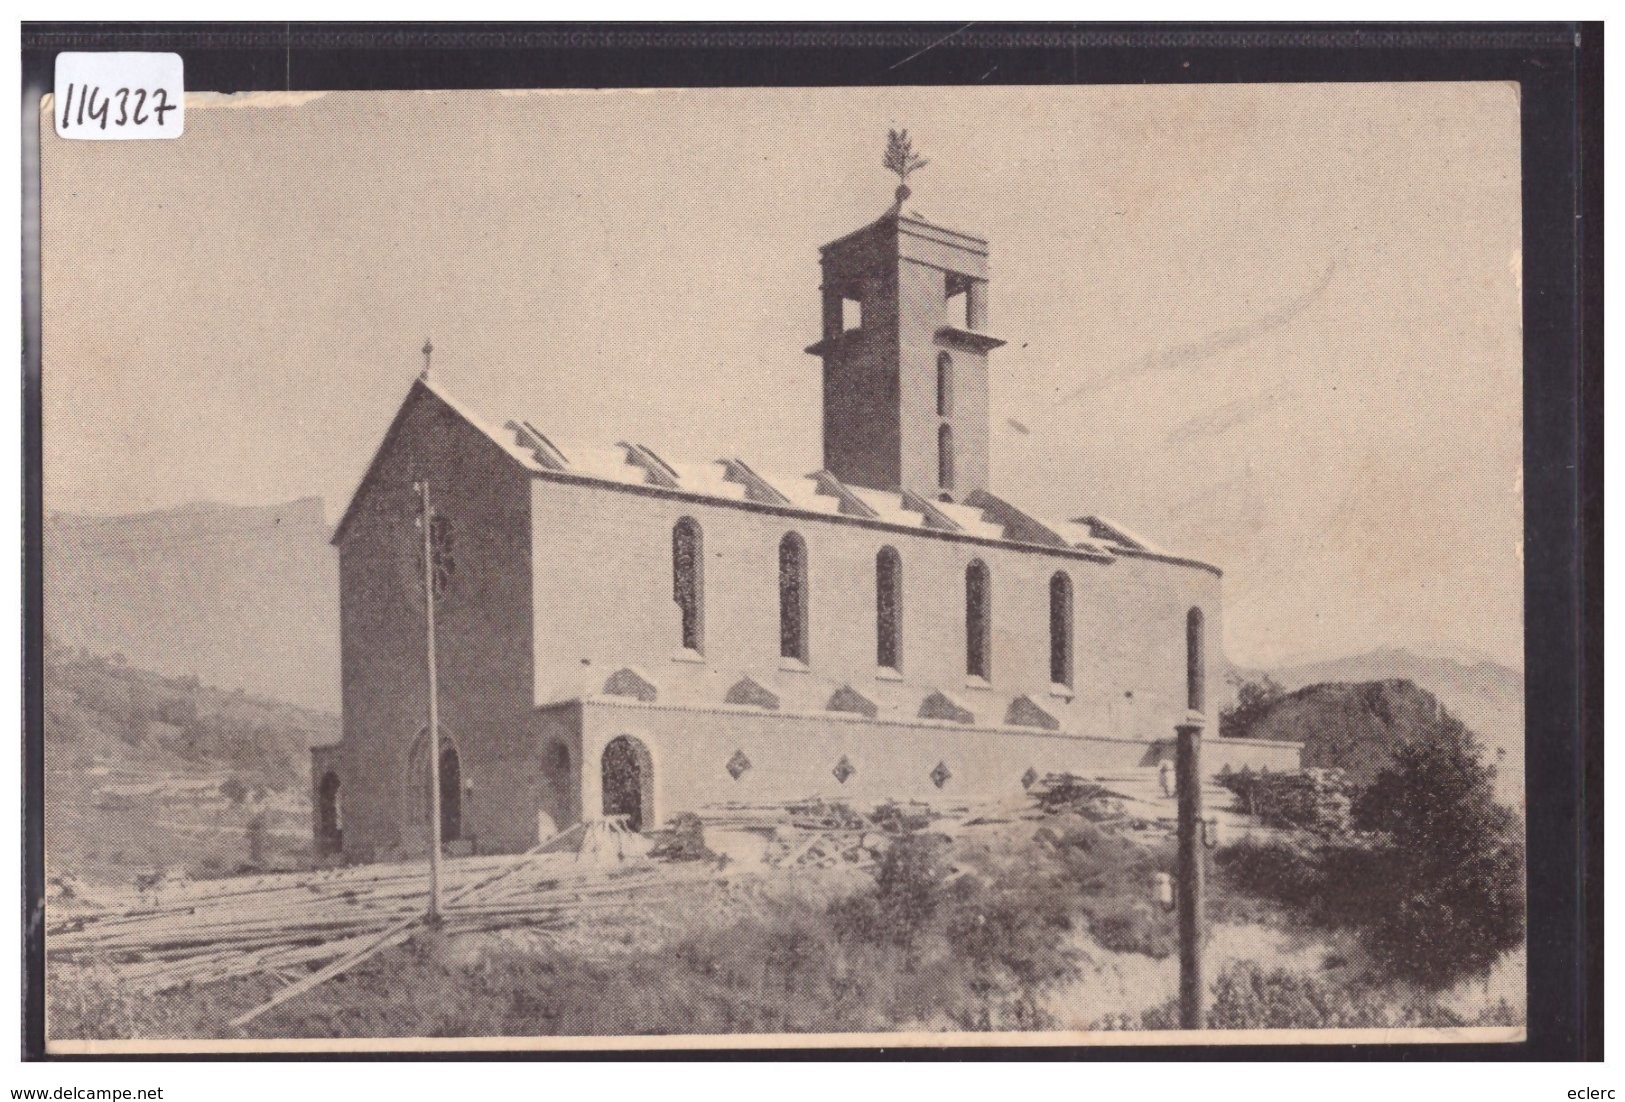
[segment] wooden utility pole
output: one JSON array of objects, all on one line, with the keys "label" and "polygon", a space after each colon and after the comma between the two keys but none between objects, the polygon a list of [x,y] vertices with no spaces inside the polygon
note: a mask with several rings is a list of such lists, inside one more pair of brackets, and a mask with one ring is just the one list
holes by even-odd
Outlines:
[{"label": "wooden utility pole", "polygon": [[1203,955],[1206,930],[1204,889],[1201,776],[1200,758],[1203,726],[1200,714],[1193,712],[1177,728],[1176,776],[1178,812],[1177,823],[1177,870],[1176,897],[1180,961],[1180,1028],[1190,1030],[1206,1029],[1207,993],[1203,968]]},{"label": "wooden utility pole", "polygon": [[435,925],[441,918],[441,790],[436,631],[435,552],[432,529],[433,514],[428,479],[418,482],[420,494],[426,626],[426,645],[428,690],[429,812],[430,829],[428,922]]}]

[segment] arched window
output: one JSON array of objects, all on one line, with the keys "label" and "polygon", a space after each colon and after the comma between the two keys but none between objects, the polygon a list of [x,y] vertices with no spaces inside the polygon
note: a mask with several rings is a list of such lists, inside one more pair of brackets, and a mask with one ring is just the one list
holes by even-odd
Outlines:
[{"label": "arched window", "polygon": [[953,364],[951,356],[946,352],[940,352],[937,361],[936,391],[937,401],[937,412],[939,416],[950,416],[952,412]]},{"label": "arched window", "polygon": [[792,532],[784,535],[779,548],[779,572],[781,657],[796,659],[803,662],[808,661],[808,631],[807,556],[805,543],[797,533]]},{"label": "arched window", "polygon": [[939,486],[945,489],[952,489],[954,485],[954,451],[951,425],[944,424],[939,427],[938,435],[939,455]]},{"label": "arched window", "polygon": [[1050,679],[1053,684],[1071,687],[1073,683],[1073,592],[1071,580],[1066,573],[1058,571],[1052,576],[1049,587],[1050,619]]},{"label": "arched window", "polygon": [[703,587],[703,539],[700,527],[692,518],[684,517],[673,528],[673,574],[674,598],[680,613],[682,647],[697,652],[703,651],[704,642]]},{"label": "arched window", "polygon": [[966,573],[966,610],[967,674],[990,680],[990,630],[991,608],[989,569],[978,559],[968,566]]},{"label": "arched window", "polygon": [[897,551],[888,545],[879,551],[876,562],[877,638],[877,663],[879,667],[901,671],[901,617],[902,613],[901,564]]},{"label": "arched window", "polygon": [[1200,712],[1205,711],[1205,629],[1204,614],[1200,608],[1192,607],[1187,615],[1187,705],[1190,710]]}]

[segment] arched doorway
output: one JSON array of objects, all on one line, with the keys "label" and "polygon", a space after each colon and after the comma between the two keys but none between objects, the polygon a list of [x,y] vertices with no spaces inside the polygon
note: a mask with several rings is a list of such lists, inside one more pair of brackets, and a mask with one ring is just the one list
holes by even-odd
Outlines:
[{"label": "arched doorway", "polygon": [[604,816],[625,815],[632,831],[642,831],[653,819],[653,776],[652,759],[646,746],[639,740],[627,735],[621,735],[610,741],[605,747],[602,758],[602,806]]},{"label": "arched doorway", "polygon": [[[442,845],[468,840],[466,804],[471,782],[463,774],[463,765],[458,742],[451,728],[442,725],[440,732],[440,797],[438,810]],[[405,774],[406,838],[419,845],[427,847],[431,834],[430,810],[434,807],[428,733],[426,729],[420,729],[409,754]]]},{"label": "arched doorway", "polygon": [[440,804],[441,840],[443,844],[458,841],[462,838],[462,794],[463,788],[459,756],[454,746],[447,746],[442,749],[440,764],[441,799]]},{"label": "arched doorway", "polygon": [[321,778],[318,788],[318,850],[322,855],[337,853],[342,850],[342,812],[340,802],[340,779],[335,772],[329,771]]}]

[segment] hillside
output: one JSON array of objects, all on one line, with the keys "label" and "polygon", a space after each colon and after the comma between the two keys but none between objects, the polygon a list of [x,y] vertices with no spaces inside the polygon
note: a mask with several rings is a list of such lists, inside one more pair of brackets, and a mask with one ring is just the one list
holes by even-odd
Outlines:
[{"label": "hillside", "polygon": [[249,824],[258,817],[266,832],[261,856],[267,861],[302,850],[308,837],[308,746],[338,739],[337,717],[237,691],[208,688],[192,675],[170,678],[53,642],[47,646],[45,673],[46,856],[49,873],[126,878],[129,870],[182,865],[194,873],[226,871],[250,859]]},{"label": "hillside", "polygon": [[1294,691],[1277,700],[1249,729],[1251,738],[1303,741],[1303,766],[1342,769],[1355,784],[1366,785],[1390,760],[1394,745],[1425,735],[1437,716],[1438,699],[1407,680],[1392,680],[1352,684],[1342,683],[1318,684]]},{"label": "hillside", "polygon": [[[1403,678],[1377,681],[1317,683],[1282,694],[1261,707],[1244,731],[1248,737],[1304,742],[1302,762],[1305,767],[1340,768],[1355,784],[1366,785],[1389,761],[1394,747],[1403,742],[1430,736],[1441,715],[1450,711],[1436,695]],[[1491,747],[1475,729],[1487,763],[1495,766],[1497,795],[1506,803],[1518,804],[1522,795],[1522,760]]]},{"label": "hillside", "polygon": [[1521,805],[1523,796],[1525,749],[1524,695],[1526,682],[1521,672],[1492,661],[1441,654],[1428,654],[1402,648],[1384,648],[1362,654],[1262,671],[1233,669],[1231,681],[1257,680],[1265,673],[1286,690],[1298,690],[1312,685],[1406,680],[1430,694],[1474,731],[1485,748],[1487,759],[1498,768],[1497,790],[1505,801]]},{"label": "hillside", "polygon": [[[209,683],[320,709],[336,710],[339,703],[337,566],[320,498],[307,498],[285,504],[259,507],[201,503],[159,512],[113,517],[53,513],[45,523],[47,633],[60,642],[101,654],[123,653],[131,664],[172,676],[192,674]],[[1406,680],[1433,694],[1479,735],[1491,753],[1523,772],[1523,674],[1497,663],[1388,647],[1354,656],[1261,671],[1232,667],[1232,679],[1258,679],[1264,672],[1290,691],[1314,684]]]},{"label": "hillside", "polygon": [[204,502],[159,512],[110,517],[54,513],[44,523],[45,586],[44,605],[46,633],[63,644],[101,654],[123,653],[130,664],[171,676],[194,675],[203,681],[317,708],[338,707],[338,565],[319,497],[278,505],[246,508]]},{"label": "hillside", "polygon": [[1327,682],[1356,682],[1407,679],[1435,696],[1479,735],[1491,752],[1502,749],[1521,758],[1524,739],[1524,704],[1525,680],[1521,672],[1489,660],[1466,661],[1445,655],[1429,655],[1402,648],[1385,648],[1363,654],[1269,671],[1273,678],[1289,690]]}]

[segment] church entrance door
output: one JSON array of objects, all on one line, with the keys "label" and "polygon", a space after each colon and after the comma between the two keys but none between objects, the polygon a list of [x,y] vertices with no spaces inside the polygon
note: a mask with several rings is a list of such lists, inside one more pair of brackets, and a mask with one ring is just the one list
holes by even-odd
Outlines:
[{"label": "church entrance door", "polygon": [[440,812],[442,844],[459,841],[462,837],[462,784],[459,755],[454,747],[447,747],[442,750],[440,768],[441,800]]},{"label": "church entrance door", "polygon": [[318,807],[319,825],[317,841],[318,853],[322,855],[336,854],[342,851],[342,822],[340,806],[340,779],[336,773],[328,772],[321,779],[318,792]]},{"label": "church entrance door", "polygon": [[641,832],[653,816],[653,780],[652,759],[644,743],[630,736],[622,735],[610,741],[605,748],[602,759],[602,803],[604,816],[624,815],[631,830]]}]

